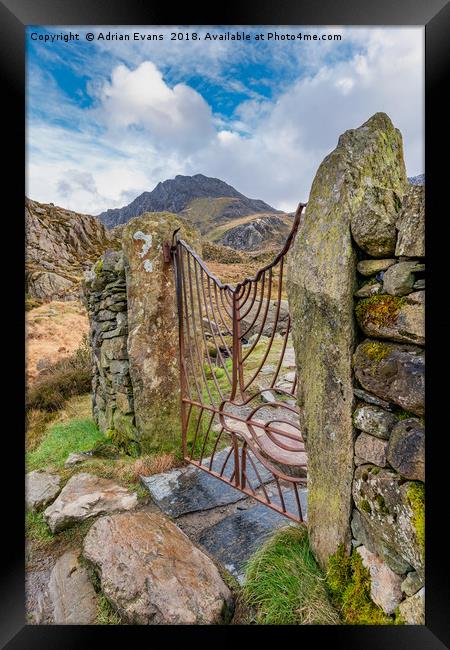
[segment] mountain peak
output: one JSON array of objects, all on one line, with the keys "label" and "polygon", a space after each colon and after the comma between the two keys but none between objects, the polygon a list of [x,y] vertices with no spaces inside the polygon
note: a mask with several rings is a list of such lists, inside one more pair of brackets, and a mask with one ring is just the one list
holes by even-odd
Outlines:
[{"label": "mountain peak", "polygon": [[278,211],[262,201],[248,198],[239,192],[233,187],[220,179],[206,176],[200,173],[191,176],[177,175],[173,178],[158,183],[151,192],[144,192],[128,205],[121,208],[110,209],[97,216],[107,227],[111,227],[128,222],[132,218],[147,212],[156,212],[165,211],[179,213],[189,209],[190,204],[195,200],[216,199],[230,199],[229,204],[233,203],[233,216],[244,216],[255,213],[277,213]]}]

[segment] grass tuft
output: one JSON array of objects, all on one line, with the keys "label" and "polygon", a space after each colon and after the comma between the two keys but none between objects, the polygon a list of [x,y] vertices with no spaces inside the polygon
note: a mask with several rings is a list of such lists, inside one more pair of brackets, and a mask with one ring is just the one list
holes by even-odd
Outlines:
[{"label": "grass tuft", "polygon": [[277,531],[249,561],[246,568],[246,579],[243,589],[243,594],[247,605],[257,609],[257,623],[262,624],[339,624],[339,615],[329,601],[324,578],[310,549],[307,532],[304,528],[291,526]]}]

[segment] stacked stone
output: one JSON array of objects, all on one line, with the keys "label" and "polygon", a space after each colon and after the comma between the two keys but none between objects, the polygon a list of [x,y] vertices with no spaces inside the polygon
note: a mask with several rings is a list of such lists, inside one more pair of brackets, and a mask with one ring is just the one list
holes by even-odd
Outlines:
[{"label": "stacked stone", "polygon": [[92,382],[94,419],[101,431],[113,430],[131,439],[135,439],[133,390],[130,378],[127,346],[128,326],[126,285],[123,252],[108,250],[96,263],[91,271],[85,274],[83,286],[84,300],[89,313],[91,342],[93,354],[93,377]]},{"label": "stacked stone", "polygon": [[425,298],[424,261],[424,186],[409,185],[403,197],[392,191],[371,189],[367,191],[358,214],[352,216],[352,236],[365,257],[357,265],[360,286],[355,293],[355,310],[361,341],[357,346],[353,359],[356,406],[353,419],[357,434],[355,442],[353,493],[354,507],[351,524],[353,543],[372,577],[371,597],[388,615],[397,610],[406,623],[424,623],[424,450],[425,446],[424,415],[424,347],[425,342],[424,319]]}]

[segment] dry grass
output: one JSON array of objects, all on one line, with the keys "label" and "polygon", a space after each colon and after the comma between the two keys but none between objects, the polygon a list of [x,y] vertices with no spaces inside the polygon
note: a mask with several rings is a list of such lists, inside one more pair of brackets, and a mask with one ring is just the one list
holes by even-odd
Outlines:
[{"label": "dry grass", "polygon": [[88,333],[89,325],[86,310],[79,301],[54,301],[34,308],[26,312],[26,353],[27,367],[26,371],[27,381],[31,382],[37,378],[43,368],[73,354],[80,345],[84,335]]},{"label": "dry grass", "polygon": [[42,441],[45,436],[49,424],[56,418],[56,414],[37,409],[29,409],[26,415],[26,451],[32,451],[36,449]]},{"label": "dry grass", "polygon": [[164,453],[155,456],[147,455],[141,456],[133,462],[130,468],[130,475],[134,481],[139,481],[141,475],[144,476],[149,476],[167,471],[180,464],[173,453]]},{"label": "dry grass", "polygon": [[57,420],[55,421],[63,423],[73,419],[87,419],[92,417],[92,395],[90,393],[82,395],[78,395],[71,398],[65,403],[62,409],[56,413]]},{"label": "dry grass", "polygon": [[33,383],[27,391],[26,399],[27,409],[37,409],[50,412],[60,410],[68,399],[74,396],[86,394],[91,388],[92,351],[88,340],[85,335],[80,345],[70,357],[65,357],[48,366]]}]

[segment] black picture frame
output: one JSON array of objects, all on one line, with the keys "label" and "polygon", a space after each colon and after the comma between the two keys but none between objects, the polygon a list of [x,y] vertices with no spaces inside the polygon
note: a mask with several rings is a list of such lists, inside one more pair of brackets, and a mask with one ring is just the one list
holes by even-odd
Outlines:
[{"label": "black picture frame", "polygon": [[9,355],[4,393],[4,411],[11,415],[11,424],[4,427],[2,472],[4,498],[2,502],[3,543],[0,624],[0,646],[15,650],[21,648],[71,649],[109,643],[155,642],[155,635],[179,634],[183,642],[206,642],[211,635],[236,637],[236,642],[259,643],[269,634],[277,635],[276,629],[261,626],[242,627],[149,629],[136,626],[33,626],[25,624],[24,537],[24,450],[23,403],[25,366],[22,273],[24,268],[23,215],[25,152],[20,140],[25,124],[25,28],[29,25],[343,25],[421,25],[425,26],[426,118],[425,142],[426,198],[426,238],[431,280],[427,294],[427,353],[429,357],[426,380],[428,436],[426,451],[427,492],[426,539],[426,626],[333,627],[299,626],[290,630],[295,642],[369,650],[377,648],[438,649],[450,647],[448,560],[445,499],[448,461],[443,446],[443,439],[448,436],[444,417],[439,424],[439,413],[446,415],[448,384],[440,375],[442,368],[448,369],[448,344],[439,347],[439,341],[448,341],[449,321],[442,308],[439,285],[448,276],[444,229],[448,200],[443,196],[447,186],[445,131],[448,119],[444,95],[450,21],[449,4],[444,0],[351,0],[291,1],[227,2],[214,10],[203,5],[184,4],[173,16],[165,3],[148,4],[141,0],[77,0],[3,0],[0,4],[1,53],[0,60],[3,76],[3,156],[8,182],[4,184],[3,240],[4,255],[12,253],[12,261],[4,270],[4,315],[7,311],[5,350]]}]

